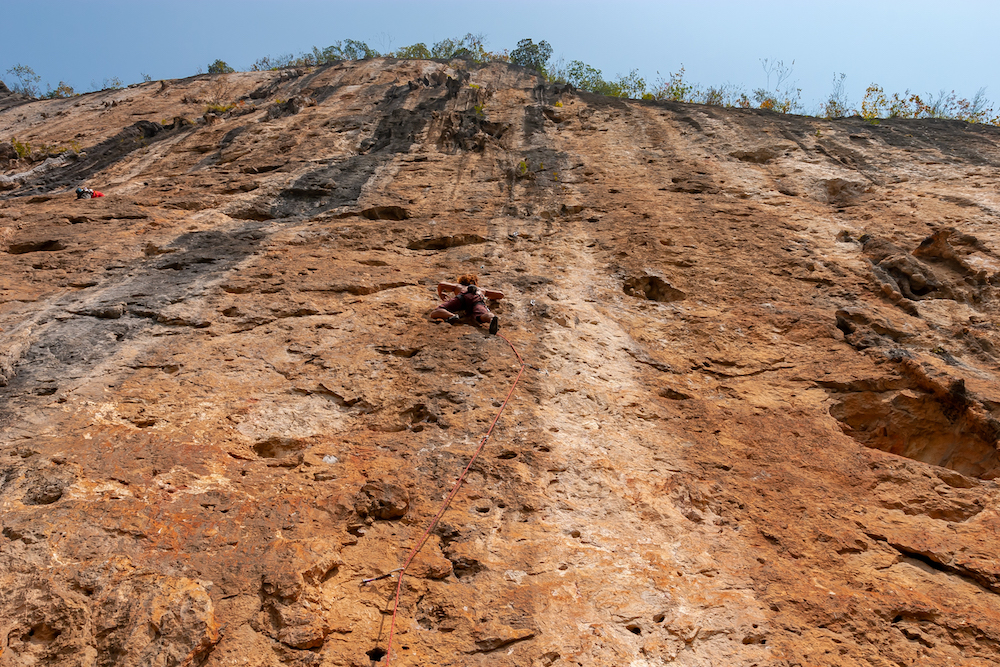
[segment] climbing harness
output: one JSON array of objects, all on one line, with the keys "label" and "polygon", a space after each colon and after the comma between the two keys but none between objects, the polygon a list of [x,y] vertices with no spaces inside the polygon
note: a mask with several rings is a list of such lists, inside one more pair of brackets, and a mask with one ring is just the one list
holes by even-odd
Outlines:
[{"label": "climbing harness", "polygon": [[[467,474],[486,444],[509,401],[527,365],[509,339],[500,334],[495,334],[506,342],[514,353],[519,363],[519,371],[504,401],[489,428],[447,497],[402,566],[393,572],[399,572],[395,594],[392,616],[385,654],[385,666],[389,667],[398,606],[401,594],[403,578],[407,569],[417,554],[421,549],[456,495],[463,483]],[[391,576],[392,572],[366,581],[364,583]]]}]

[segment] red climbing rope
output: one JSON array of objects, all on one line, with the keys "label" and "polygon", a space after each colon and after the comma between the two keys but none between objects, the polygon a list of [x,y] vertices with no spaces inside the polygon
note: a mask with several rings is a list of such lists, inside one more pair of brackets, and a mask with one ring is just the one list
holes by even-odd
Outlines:
[{"label": "red climbing rope", "polygon": [[389,667],[396,618],[404,574],[412,561],[423,546],[445,512],[462,485],[468,472],[490,437],[498,421],[509,401],[525,368],[525,364],[521,356],[510,341],[501,334],[495,334],[506,341],[517,358],[520,365],[519,371],[505,399],[488,430],[444,502],[416,545],[411,551],[399,572],[385,658],[385,666]]}]

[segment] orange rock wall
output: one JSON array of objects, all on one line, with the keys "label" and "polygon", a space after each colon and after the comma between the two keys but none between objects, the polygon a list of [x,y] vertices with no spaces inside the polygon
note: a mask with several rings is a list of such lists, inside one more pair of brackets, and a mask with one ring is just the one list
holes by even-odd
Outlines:
[{"label": "orange rock wall", "polygon": [[[454,325],[429,320],[437,283],[471,272],[508,296],[494,305],[503,333],[530,364],[482,457],[403,580],[392,665],[624,666],[995,665],[1000,656],[997,459],[1000,130],[948,121],[829,120],[756,111],[609,99],[543,83],[519,67],[376,59],[315,69],[194,77],[57,100],[0,99],[0,138],[53,147],[52,158],[0,161],[0,666],[368,666],[386,650],[395,578],[360,583],[401,566],[490,425],[520,366],[506,343],[467,321]],[[76,201],[72,190],[83,183],[107,193],[104,199]],[[204,114],[207,103],[231,103],[228,113]]]}]

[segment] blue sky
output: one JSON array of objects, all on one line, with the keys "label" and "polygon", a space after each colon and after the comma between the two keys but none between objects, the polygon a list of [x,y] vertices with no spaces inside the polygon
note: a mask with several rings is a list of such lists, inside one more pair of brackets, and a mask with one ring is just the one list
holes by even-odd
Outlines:
[{"label": "blue sky", "polygon": [[650,87],[683,64],[688,81],[704,85],[736,84],[750,91],[767,83],[761,59],[794,64],[789,82],[801,88],[804,110],[815,112],[831,90],[834,73],[846,73],[845,89],[851,102],[858,105],[869,83],[878,83],[888,92],[934,93],[954,89],[960,97],[972,97],[982,86],[1000,114],[1000,73],[993,45],[1000,30],[1000,2],[954,0],[948,3],[919,0],[889,2],[844,0],[839,2],[702,0],[685,1],[494,0],[490,2],[356,0],[352,2],[309,0],[174,0],[170,2],[124,1],[2,0],[4,36],[0,44],[0,77],[9,84],[15,79],[5,72],[18,62],[30,66],[42,77],[41,90],[65,80],[79,92],[91,90],[114,76],[126,84],[141,81],[144,73],[155,79],[187,77],[219,58],[242,70],[261,57],[296,54],[349,38],[364,41],[379,51],[473,33],[484,34],[489,50],[513,49],[520,38],[549,41],[556,59],[581,60],[601,70],[607,80],[637,68]]}]

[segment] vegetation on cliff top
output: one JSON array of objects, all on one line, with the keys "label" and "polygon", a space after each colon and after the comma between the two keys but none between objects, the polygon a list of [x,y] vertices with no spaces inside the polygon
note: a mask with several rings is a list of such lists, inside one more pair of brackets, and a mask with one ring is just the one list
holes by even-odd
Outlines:
[{"label": "vegetation on cliff top", "polygon": [[[263,56],[250,66],[249,71],[274,70],[289,67],[314,67],[347,60],[360,60],[382,57],[405,59],[462,59],[475,63],[506,62],[536,70],[549,82],[571,84],[577,89],[613,97],[682,102],[727,107],[764,109],[784,113],[807,113],[801,101],[801,89],[790,83],[794,62],[787,66],[782,60],[761,59],[767,85],[747,91],[742,85],[727,84],[704,87],[686,80],[684,65],[649,86],[637,69],[607,80],[601,70],[579,60],[550,62],[554,50],[547,41],[520,40],[514,50],[491,51],[486,48],[484,35],[470,33],[460,38],[447,38],[431,45],[421,42],[383,53],[358,40],[340,40],[322,49],[314,46],[311,51],[297,55]],[[844,93],[844,74],[835,74],[831,92],[822,106],[810,115],[832,118],[857,115],[874,123],[883,118],[943,118],[1000,126],[1000,119],[985,96],[985,89],[980,89],[971,99],[961,98],[953,91],[921,96],[910,91],[888,94],[875,82],[869,86],[860,105],[854,108]],[[33,97],[61,98],[74,96],[75,90],[63,81],[41,96],[38,87],[41,77],[30,67],[19,63],[5,71],[17,81],[9,86],[11,91]],[[208,74],[227,74],[238,71],[220,58],[207,66]],[[93,84],[94,89],[122,88],[121,80],[113,76],[101,85]]]}]

